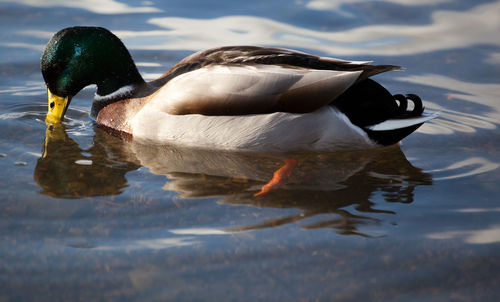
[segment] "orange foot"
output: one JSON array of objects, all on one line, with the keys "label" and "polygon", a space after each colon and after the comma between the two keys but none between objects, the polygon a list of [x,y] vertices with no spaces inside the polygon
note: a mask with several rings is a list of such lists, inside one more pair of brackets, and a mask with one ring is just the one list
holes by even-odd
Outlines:
[{"label": "orange foot", "polygon": [[262,187],[260,192],[254,194],[254,197],[259,197],[264,195],[268,193],[275,187],[281,184],[290,177],[293,170],[298,165],[298,161],[292,158],[284,159],[285,165],[273,173],[273,178],[269,182]]}]

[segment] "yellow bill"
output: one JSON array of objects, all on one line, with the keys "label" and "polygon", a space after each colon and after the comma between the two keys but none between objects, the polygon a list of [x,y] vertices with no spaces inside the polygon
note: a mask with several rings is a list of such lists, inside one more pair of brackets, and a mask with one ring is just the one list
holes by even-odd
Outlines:
[{"label": "yellow bill", "polygon": [[63,118],[69,104],[69,97],[62,97],[55,95],[47,88],[48,96],[48,112],[45,121],[49,123],[60,123]]}]

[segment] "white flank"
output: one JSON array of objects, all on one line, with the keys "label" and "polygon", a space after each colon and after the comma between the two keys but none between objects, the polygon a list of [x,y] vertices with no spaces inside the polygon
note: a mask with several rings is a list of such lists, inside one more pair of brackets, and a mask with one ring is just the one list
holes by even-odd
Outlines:
[{"label": "white flank", "polygon": [[132,132],[135,139],[159,143],[170,143],[194,147],[233,150],[262,151],[292,151],[309,150],[318,151],[350,149],[364,149],[378,146],[370,140],[365,132],[352,124],[344,114],[330,106],[325,106],[314,112],[305,114],[278,113],[237,116],[207,116],[194,114],[188,115],[173,115],[163,112],[152,106],[146,105],[131,121]]}]

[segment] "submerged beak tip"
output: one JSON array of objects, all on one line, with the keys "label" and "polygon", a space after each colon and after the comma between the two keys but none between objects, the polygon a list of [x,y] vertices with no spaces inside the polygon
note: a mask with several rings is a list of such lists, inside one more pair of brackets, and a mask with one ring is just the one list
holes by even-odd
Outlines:
[{"label": "submerged beak tip", "polygon": [[45,121],[46,123],[51,124],[60,123],[62,119],[58,118],[49,112],[46,116]]}]

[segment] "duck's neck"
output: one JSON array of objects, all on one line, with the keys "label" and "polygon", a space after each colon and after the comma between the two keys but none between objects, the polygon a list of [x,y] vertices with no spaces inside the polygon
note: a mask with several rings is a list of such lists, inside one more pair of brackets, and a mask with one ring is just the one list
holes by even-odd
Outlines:
[{"label": "duck's neck", "polygon": [[144,81],[143,83],[134,84],[130,84],[123,86],[116,90],[103,96],[99,95],[99,89],[94,98],[91,109],[91,114],[90,114],[92,118],[97,119],[97,116],[100,111],[107,106],[114,103],[136,97],[137,91],[141,89],[145,85]]},{"label": "duck's neck", "polygon": [[99,111],[110,104],[135,96],[136,92],[142,88],[146,84],[128,52],[124,51],[123,53],[119,53],[117,58],[109,59],[105,61],[105,66],[102,67],[102,73],[98,78],[96,82],[97,90],[91,110],[91,117],[96,118]]},{"label": "duck's neck", "polygon": [[125,87],[135,86],[139,86],[145,84],[145,82],[142,77],[139,73],[133,61],[126,61],[121,64],[118,64],[114,66],[109,68],[110,72],[108,75],[101,77],[97,83],[97,95],[103,98],[110,98],[114,94]]}]

